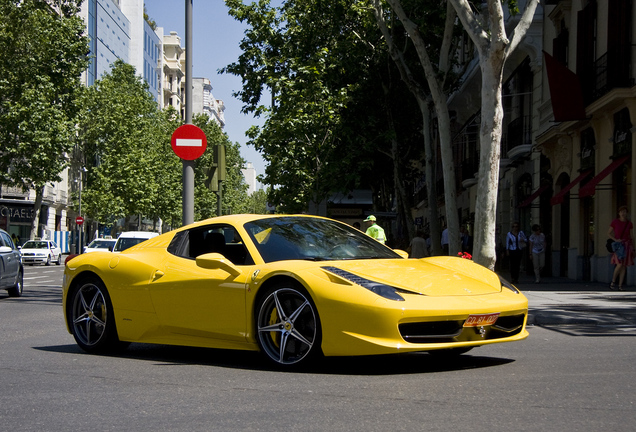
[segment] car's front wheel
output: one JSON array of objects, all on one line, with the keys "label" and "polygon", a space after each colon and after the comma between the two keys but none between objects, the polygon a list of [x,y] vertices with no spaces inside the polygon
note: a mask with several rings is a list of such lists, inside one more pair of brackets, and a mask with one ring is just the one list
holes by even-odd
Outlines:
[{"label": "car's front wheel", "polygon": [[91,277],[82,280],[71,289],[67,302],[67,314],[71,330],[77,344],[86,352],[101,352],[109,350],[115,347],[118,341],[112,304],[107,290],[102,281],[95,277]]},{"label": "car's front wheel", "polygon": [[52,265],[51,264],[51,255],[49,254],[46,261],[45,265],[48,266]]},{"label": "car's front wheel", "polygon": [[23,274],[22,270],[20,270],[17,277],[16,284],[12,287],[7,290],[10,297],[21,297],[23,293]]},{"label": "car's front wheel", "polygon": [[56,262],[56,266],[57,264],[58,266],[62,264],[62,255],[61,252],[58,256],[58,258]]},{"label": "car's front wheel", "polygon": [[291,286],[277,286],[265,293],[257,307],[257,338],[260,349],[269,359],[279,365],[292,366],[305,362],[319,354],[320,350],[321,331],[318,313],[309,295],[302,288]]}]

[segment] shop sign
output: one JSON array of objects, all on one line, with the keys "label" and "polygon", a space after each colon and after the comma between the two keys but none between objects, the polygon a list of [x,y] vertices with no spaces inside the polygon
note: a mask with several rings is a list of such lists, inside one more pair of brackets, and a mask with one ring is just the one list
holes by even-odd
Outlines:
[{"label": "shop sign", "polygon": [[9,219],[11,223],[29,223],[33,220],[34,211],[33,207],[11,206],[4,206],[0,208],[0,217]]}]

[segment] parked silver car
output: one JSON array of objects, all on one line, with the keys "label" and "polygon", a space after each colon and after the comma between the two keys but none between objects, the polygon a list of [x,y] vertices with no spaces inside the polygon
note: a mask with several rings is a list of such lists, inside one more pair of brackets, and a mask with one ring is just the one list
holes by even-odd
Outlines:
[{"label": "parked silver car", "polygon": [[18,297],[22,295],[23,291],[23,267],[21,259],[21,255],[8,233],[0,228],[0,288],[8,291],[9,296]]}]

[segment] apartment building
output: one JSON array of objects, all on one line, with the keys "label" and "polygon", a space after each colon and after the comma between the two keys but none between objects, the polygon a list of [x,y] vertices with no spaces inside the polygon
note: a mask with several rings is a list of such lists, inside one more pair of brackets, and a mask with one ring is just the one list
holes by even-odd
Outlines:
[{"label": "apartment building", "polygon": [[[526,38],[505,64],[503,94],[504,122],[501,152],[497,222],[498,268],[505,269],[505,236],[513,222],[520,222],[522,229],[530,235],[532,225],[540,224],[549,244],[545,274],[573,279],[609,282],[613,269],[605,244],[610,223],[620,205],[628,205],[631,214],[636,213],[636,189],[632,187],[632,169],[634,165],[633,138],[636,104],[634,49],[635,10],[632,0],[547,0],[539,5]],[[480,70],[474,60],[473,66],[464,77],[463,86],[448,99],[453,123],[453,142],[458,190],[458,208],[461,223],[471,227],[474,220],[479,154],[480,100]],[[421,185],[414,191],[420,202],[413,214],[426,224],[426,207],[425,188]],[[636,283],[634,267],[628,271],[628,284]],[[471,44],[467,44],[461,55],[472,55]],[[439,168],[438,188],[444,190]],[[508,17],[509,23],[514,25],[516,17]],[[525,267],[529,272],[532,264],[525,262]],[[443,206],[443,199],[435,204]]]}]

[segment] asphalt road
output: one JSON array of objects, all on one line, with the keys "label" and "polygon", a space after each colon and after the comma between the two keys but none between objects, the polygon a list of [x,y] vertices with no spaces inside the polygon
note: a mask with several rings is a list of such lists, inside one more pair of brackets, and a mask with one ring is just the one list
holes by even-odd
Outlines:
[{"label": "asphalt road", "polygon": [[61,292],[62,267],[26,267],[24,297],[10,298],[0,291],[0,431],[96,430],[227,431],[295,431],[447,431],[556,430],[571,431],[636,430],[636,341],[634,332],[605,332],[598,334],[573,331],[575,324],[529,327],[530,337],[525,341],[478,348],[452,362],[442,362],[426,354],[355,358],[328,358],[321,364],[303,372],[279,372],[263,365],[256,353],[134,344],[126,351],[109,357],[84,354],[67,332],[62,319]]}]

